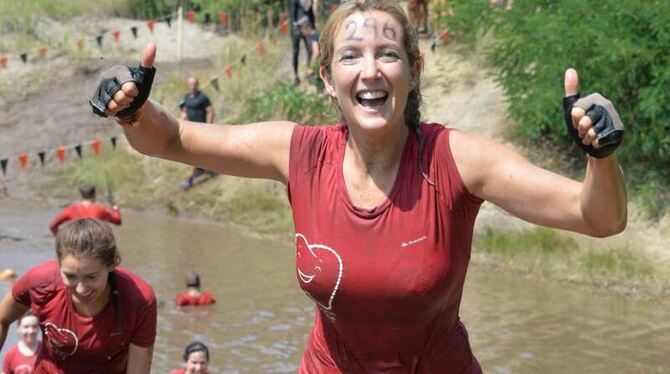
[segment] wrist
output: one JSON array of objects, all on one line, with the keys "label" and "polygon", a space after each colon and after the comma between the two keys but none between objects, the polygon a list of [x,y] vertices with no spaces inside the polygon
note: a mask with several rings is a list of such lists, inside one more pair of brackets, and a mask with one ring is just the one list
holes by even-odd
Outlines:
[{"label": "wrist", "polygon": [[135,113],[127,117],[123,118],[117,118],[117,122],[120,126],[125,127],[137,127],[139,124],[139,120],[143,113],[144,109],[148,102],[148,99]]}]

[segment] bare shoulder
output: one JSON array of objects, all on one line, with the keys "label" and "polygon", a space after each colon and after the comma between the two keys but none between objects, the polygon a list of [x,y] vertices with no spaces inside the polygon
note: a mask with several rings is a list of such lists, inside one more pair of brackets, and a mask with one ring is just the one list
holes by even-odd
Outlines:
[{"label": "bare shoulder", "polygon": [[515,151],[508,147],[500,143],[480,135],[465,132],[458,130],[453,130],[450,134],[449,143],[452,154],[458,170],[465,185],[471,192],[477,196],[482,197],[482,190],[488,179],[491,175],[491,171],[497,169],[504,168],[508,165],[513,165],[527,162],[524,158]]}]

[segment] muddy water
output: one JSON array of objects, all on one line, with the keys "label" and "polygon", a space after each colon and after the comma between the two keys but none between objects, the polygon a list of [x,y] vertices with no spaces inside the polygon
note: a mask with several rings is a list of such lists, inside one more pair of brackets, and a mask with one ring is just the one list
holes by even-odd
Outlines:
[{"label": "muddy water", "polygon": [[[313,308],[297,287],[293,273],[293,251],[289,240],[265,239],[229,226],[163,216],[158,214],[124,212],[124,225],[116,230],[124,265],[139,273],[153,285],[162,304],[159,308],[159,331],[156,346],[154,372],[162,373],[179,366],[182,349],[190,340],[198,339],[208,343],[212,352],[212,373],[295,373],[312,319]],[[506,274],[473,264],[467,278],[461,315],[470,333],[473,349],[487,373],[555,373],[578,372],[601,373],[670,373],[670,311],[666,303],[634,301],[618,295],[597,293],[590,289],[539,281],[514,274]],[[0,203],[0,268],[11,267],[21,274],[35,264],[53,256],[52,237],[45,227],[56,209],[8,202],[3,199]],[[202,275],[203,288],[215,293],[217,306],[200,310],[178,311],[172,305],[174,296],[182,289],[184,271],[195,268]],[[5,295],[11,284],[0,281],[0,294]],[[6,346],[16,342],[15,334],[11,331]]]}]

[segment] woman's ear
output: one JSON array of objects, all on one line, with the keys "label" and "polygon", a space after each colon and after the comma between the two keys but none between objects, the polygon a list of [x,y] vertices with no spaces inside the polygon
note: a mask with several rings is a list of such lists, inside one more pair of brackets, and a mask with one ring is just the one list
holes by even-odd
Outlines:
[{"label": "woman's ear", "polygon": [[415,89],[418,87],[423,67],[423,51],[418,59],[414,63],[412,67],[411,65],[410,72],[410,91]]},{"label": "woman's ear", "polygon": [[121,257],[117,254],[114,259],[114,263],[108,267],[108,271],[110,272],[115,270],[120,264],[121,260]]},{"label": "woman's ear", "polygon": [[337,99],[336,91],[335,90],[332,84],[331,79],[331,75],[327,68],[323,66],[320,66],[319,73],[322,80],[324,82],[325,88],[329,95],[332,99]]}]

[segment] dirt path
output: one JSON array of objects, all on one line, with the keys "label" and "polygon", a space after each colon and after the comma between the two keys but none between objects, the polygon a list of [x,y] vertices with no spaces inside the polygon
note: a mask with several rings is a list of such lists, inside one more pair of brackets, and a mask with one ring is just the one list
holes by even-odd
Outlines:
[{"label": "dirt path", "polygon": [[[51,151],[47,156],[47,168],[57,164],[53,150],[60,146],[66,146],[92,140],[97,137],[103,140],[122,132],[111,120],[99,118],[93,114],[87,101],[87,96],[100,70],[112,64],[137,64],[145,44],[155,41],[159,47],[157,63],[160,67],[155,81],[159,84],[165,78],[180,70],[199,69],[210,65],[213,54],[220,50],[226,38],[209,27],[184,23],[184,63],[179,66],[176,44],[176,22],[169,29],[165,23],[156,24],[153,35],[149,32],[144,22],[117,18],[95,19],[79,18],[68,24],[44,21],[39,32],[43,34],[48,32],[53,40],[70,39],[75,40],[72,35],[87,35],[84,50],[75,52],[62,45],[52,50],[44,60],[35,60],[26,65],[10,63],[9,68],[0,70],[0,81],[5,89],[0,94],[0,157],[10,157],[5,183],[13,198],[33,198],[30,186],[44,176],[36,154],[40,151]],[[29,153],[31,172],[25,173],[20,170],[16,156],[22,153]],[[91,36],[105,31],[103,42],[104,49],[99,49]],[[110,30],[121,29],[121,44],[114,43]],[[139,28],[138,38],[134,39],[130,31],[131,25]],[[68,158],[76,159],[75,151],[69,151]]]},{"label": "dirt path", "polygon": [[[422,78],[422,93],[424,101],[423,116],[426,121],[442,123],[466,132],[475,133],[501,141],[503,132],[509,127],[506,99],[500,87],[494,83],[492,79],[476,60],[471,59],[467,60],[459,54],[439,49],[435,52],[431,52],[427,41],[422,41],[422,50],[424,50],[425,66]],[[484,203],[477,222],[478,226],[493,226],[503,228],[516,228],[529,227],[528,224],[510,215],[489,203]]]}]

